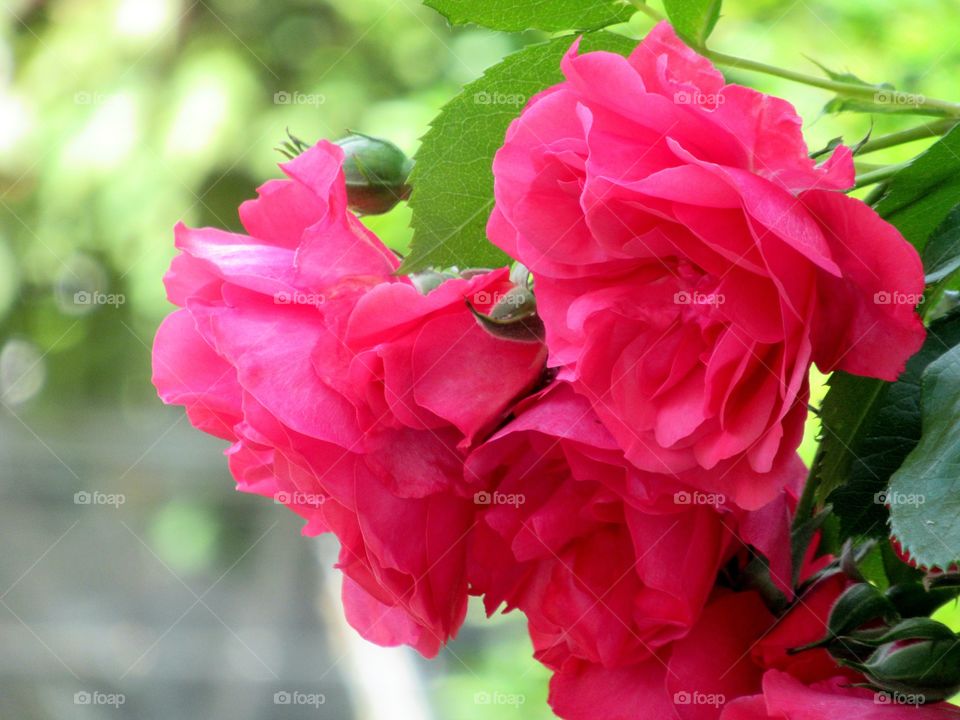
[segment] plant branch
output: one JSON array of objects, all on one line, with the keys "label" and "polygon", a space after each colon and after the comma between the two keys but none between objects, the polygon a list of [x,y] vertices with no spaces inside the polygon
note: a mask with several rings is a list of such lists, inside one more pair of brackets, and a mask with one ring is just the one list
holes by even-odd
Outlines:
[{"label": "plant branch", "polygon": [[[863,99],[876,103],[879,90],[875,87],[842,82],[790,70],[700,47],[699,52],[716,63],[730,67],[743,69],[766,74],[834,92],[842,96]],[[950,102],[934,98],[927,98],[921,95],[911,95],[909,107],[918,114],[926,114],[943,115],[960,118],[960,104]]]},{"label": "plant branch", "polygon": [[650,6],[643,0],[630,0],[631,4],[639,11],[657,22],[666,20],[666,17]]},{"label": "plant branch", "polygon": [[856,189],[881,182],[889,178],[907,166],[909,162],[890,165],[864,173],[856,178],[854,189]]},{"label": "plant branch", "polygon": [[861,146],[857,154],[861,155],[926,138],[943,135],[957,125],[958,120],[950,118],[930,122],[904,130],[880,136],[870,140]]},{"label": "plant branch", "polygon": [[[693,49],[714,62],[720,65],[762,73],[834,92],[841,96],[862,99],[873,102],[877,101],[878,88],[872,86],[843,82],[777,67],[761,62],[739,57],[702,47],[694,47]],[[910,94],[908,107],[917,114],[929,114],[960,118],[960,104],[954,103],[939,99]],[[661,13],[651,7],[643,0],[630,0],[631,4],[640,12],[658,22],[666,19]]]}]

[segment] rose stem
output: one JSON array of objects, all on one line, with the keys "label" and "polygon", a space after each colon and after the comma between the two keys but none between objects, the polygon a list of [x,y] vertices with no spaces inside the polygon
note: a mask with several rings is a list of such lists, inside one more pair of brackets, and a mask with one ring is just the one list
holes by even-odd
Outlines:
[{"label": "rose stem", "polygon": [[910,164],[908,161],[904,163],[890,165],[864,173],[856,178],[854,189],[856,189],[880,182],[887,179]]},{"label": "rose stem", "polygon": [[942,135],[952,129],[959,122],[951,118],[930,122],[908,129],[876,137],[865,143],[856,154],[861,155],[921,139]]}]

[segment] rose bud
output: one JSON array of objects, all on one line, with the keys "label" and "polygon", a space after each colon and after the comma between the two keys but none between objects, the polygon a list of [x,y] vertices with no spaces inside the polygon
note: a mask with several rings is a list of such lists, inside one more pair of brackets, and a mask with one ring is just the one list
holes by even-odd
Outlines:
[{"label": "rose bud", "polygon": [[494,337],[521,342],[542,342],[545,336],[543,324],[536,311],[536,300],[532,291],[526,287],[515,286],[494,303],[489,313],[485,315],[468,302],[470,308],[481,327]]},{"label": "rose bud", "polygon": [[896,609],[890,601],[879,589],[868,583],[859,583],[848,588],[838,600],[831,610],[828,622],[828,630],[832,636],[844,635],[874,620],[893,621],[899,619]]},{"label": "rose bud", "polygon": [[422,272],[413,274],[408,277],[419,292],[423,295],[427,295],[445,282],[456,277],[453,273],[443,272],[429,269]]},{"label": "rose bud", "polygon": [[343,170],[346,183],[348,204],[352,211],[368,215],[385,213],[401,201],[409,197],[410,191],[407,180],[414,163],[395,145],[389,141],[357,133],[353,133],[335,143],[343,150],[345,156]]},{"label": "rose bud", "polygon": [[915,617],[904,620],[893,627],[882,627],[866,629],[852,634],[851,638],[861,644],[876,647],[900,641],[917,640],[951,640],[955,638],[953,631],[947,626],[935,620],[928,618]]},{"label": "rose bud", "polygon": [[866,663],[846,663],[864,674],[871,683],[883,690],[923,696],[925,703],[943,701],[960,691],[960,643],[953,639],[930,640],[908,644],[893,643],[880,647]]},{"label": "rose bud", "polygon": [[[896,608],[882,592],[868,583],[859,583],[850,586],[837,600],[830,612],[827,624],[827,634],[821,640],[802,647],[796,648],[792,652],[796,653],[819,647],[830,646],[839,638],[874,620],[894,621],[899,619]],[[841,640],[839,645],[844,645]]]}]

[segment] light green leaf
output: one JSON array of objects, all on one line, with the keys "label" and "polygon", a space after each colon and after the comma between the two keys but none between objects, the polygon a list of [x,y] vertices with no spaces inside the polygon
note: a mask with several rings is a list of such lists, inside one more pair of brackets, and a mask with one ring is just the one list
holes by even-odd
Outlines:
[{"label": "light green leaf", "polygon": [[622,0],[424,0],[425,4],[442,14],[453,24],[474,24],[501,31],[520,31],[528,29],[537,29],[551,32],[569,30],[592,30],[627,21],[635,10]]},{"label": "light green leaf", "polygon": [[917,249],[922,251],[931,233],[960,201],[960,128],[955,128],[912,161],[909,165],[892,177],[882,195],[875,205],[875,209],[886,219],[894,224]]},{"label": "light green leaf", "polygon": [[868,83],[856,75],[850,72],[841,72],[835,71],[809,56],[804,56],[822,70],[827,77],[834,81],[841,82],[879,89],[892,89],[893,86],[887,83],[879,84]]},{"label": "light green leaf", "polygon": [[875,93],[874,100],[844,96],[836,96],[825,104],[822,110],[822,114],[837,114],[845,112],[892,114],[917,114],[917,104],[920,100],[920,96],[908,93],[902,93],[892,90],[879,90]]},{"label": "light green leaf", "polygon": [[917,563],[924,566],[946,568],[960,557],[960,419],[960,346],[955,346],[930,365],[923,376],[922,403],[922,435],[919,443],[892,478],[890,487],[891,507],[891,529],[906,550]]},{"label": "light green leaf", "polygon": [[[571,37],[562,37],[518,51],[489,70],[444,107],[423,139],[410,180],[413,191],[410,201],[414,234],[411,251],[401,268],[401,272],[412,272],[429,267],[489,267],[507,264],[510,259],[486,239],[485,227],[494,202],[492,164],[494,155],[503,143],[507,127],[533,95],[562,80],[559,61],[574,41]],[[626,55],[635,47],[635,41],[605,32],[584,34],[580,50],[607,50]]]},{"label": "light green leaf", "polygon": [[681,37],[695,48],[703,47],[719,18],[722,0],[664,0],[664,5],[669,19],[674,28]]},{"label": "light green leaf", "polygon": [[934,231],[927,242],[923,252],[923,262],[926,274],[926,283],[935,283],[945,278],[960,267],[960,203],[950,211],[945,219]]}]

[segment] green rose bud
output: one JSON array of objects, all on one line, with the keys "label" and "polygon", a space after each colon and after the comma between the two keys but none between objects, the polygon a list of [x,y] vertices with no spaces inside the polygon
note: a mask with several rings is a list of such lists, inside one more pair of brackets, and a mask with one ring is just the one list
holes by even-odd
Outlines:
[{"label": "green rose bud", "polygon": [[864,663],[851,662],[847,664],[865,675],[874,686],[884,691],[922,696],[924,702],[937,702],[950,698],[960,690],[960,643],[955,639],[941,639],[902,644],[895,643],[882,646]]},{"label": "green rose bud", "polygon": [[498,338],[520,342],[542,342],[545,336],[543,323],[536,311],[536,301],[532,291],[525,287],[515,286],[494,304],[488,315],[478,312],[468,300],[468,306],[480,325],[491,335]]},{"label": "green rose bud", "polygon": [[401,201],[409,197],[410,191],[407,181],[414,162],[391,142],[358,133],[354,133],[335,142],[345,153],[343,169],[347,189],[348,203],[351,210],[361,214],[381,214],[388,211]]},{"label": "green rose bud", "polygon": [[892,602],[878,589],[869,583],[858,583],[848,588],[835,603],[828,618],[828,630],[833,637],[846,634],[873,620],[881,619],[887,621],[893,621],[900,618]]},{"label": "green rose bud", "polygon": [[[819,647],[829,647],[832,653],[835,644],[842,650],[843,641],[838,639],[872,621],[881,620],[888,622],[899,620],[899,616],[893,604],[879,589],[868,583],[859,583],[851,586],[837,599],[829,614],[827,625],[827,635],[818,642],[792,650],[798,652]],[[840,652],[841,657],[847,653]]]},{"label": "green rose bud", "polygon": [[893,627],[881,627],[867,629],[852,633],[850,637],[860,644],[876,647],[898,641],[913,640],[949,640],[956,639],[953,631],[944,624],[929,618],[915,617],[904,620]]}]

